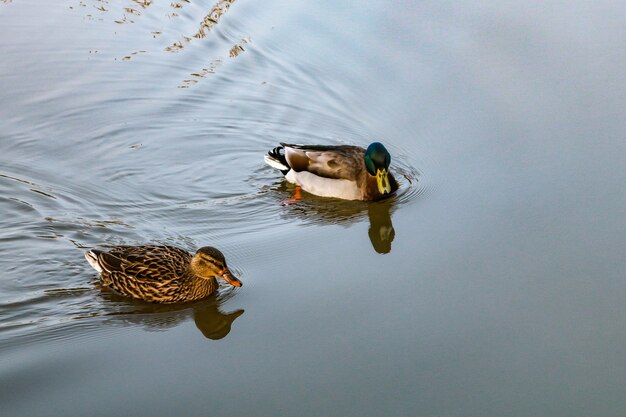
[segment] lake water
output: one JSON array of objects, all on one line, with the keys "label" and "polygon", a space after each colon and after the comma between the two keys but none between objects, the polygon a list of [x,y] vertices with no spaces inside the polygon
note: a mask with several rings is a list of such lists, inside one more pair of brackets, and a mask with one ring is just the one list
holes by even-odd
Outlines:
[{"label": "lake water", "polygon": [[[0,6],[0,402],[3,416],[200,416],[623,416],[626,410],[626,11],[623,2],[476,2],[296,1],[2,0]],[[99,245],[169,243],[192,250],[205,245],[218,246],[245,285],[197,303],[163,307],[127,300],[99,288],[96,274],[82,257],[85,250]],[[279,142],[368,145],[373,139],[386,143],[402,190],[393,199],[380,203],[344,202],[307,195],[296,204],[284,205],[294,189],[263,163],[263,154]]]}]

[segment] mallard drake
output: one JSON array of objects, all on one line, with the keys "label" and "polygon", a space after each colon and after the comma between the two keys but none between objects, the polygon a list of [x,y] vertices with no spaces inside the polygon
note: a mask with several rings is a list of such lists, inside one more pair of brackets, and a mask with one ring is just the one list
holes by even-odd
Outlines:
[{"label": "mallard drake", "polygon": [[215,292],[219,285],[215,277],[220,277],[229,284],[238,287],[242,286],[242,282],[231,274],[226,264],[225,257],[218,249],[211,247],[201,247],[194,255],[182,249],[171,246],[117,246],[106,252],[93,249],[85,253],[85,257],[92,267],[99,272],[102,284],[125,296],[157,303],[171,303],[191,301],[204,298]]},{"label": "mallard drake", "polygon": [[281,145],[269,151],[265,158],[266,163],[282,172],[286,180],[297,185],[309,193],[325,197],[334,197],[349,200],[378,200],[389,197],[398,189],[398,183],[389,171],[391,156],[382,143],[374,142],[365,149],[357,146],[343,145],[335,146],[313,145],[301,145],[281,143]]}]

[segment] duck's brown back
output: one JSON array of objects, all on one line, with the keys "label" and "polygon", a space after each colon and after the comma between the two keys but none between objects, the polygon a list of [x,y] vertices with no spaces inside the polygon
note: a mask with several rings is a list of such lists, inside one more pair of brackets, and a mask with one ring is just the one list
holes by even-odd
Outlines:
[{"label": "duck's brown back", "polygon": [[170,246],[120,246],[112,249],[108,252],[101,252],[97,254],[99,263],[102,268],[101,278],[102,284],[125,296],[158,303],[171,303],[197,300],[206,297],[214,292],[218,285],[215,279],[204,279],[194,276],[191,271],[190,266],[192,255],[184,250]]}]

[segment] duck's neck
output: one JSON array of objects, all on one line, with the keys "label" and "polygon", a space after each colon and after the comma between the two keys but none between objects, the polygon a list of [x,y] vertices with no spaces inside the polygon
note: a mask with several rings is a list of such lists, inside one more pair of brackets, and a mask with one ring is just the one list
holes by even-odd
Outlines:
[{"label": "duck's neck", "polygon": [[216,278],[206,279],[193,274],[189,279],[187,283],[188,287],[188,291],[192,299],[199,299],[204,298],[215,292],[218,288],[218,284]]},{"label": "duck's neck", "polygon": [[[382,195],[378,189],[377,181],[376,176],[366,175],[365,183],[365,199],[374,200],[378,200],[383,199],[389,197],[389,195]],[[397,182],[391,173],[388,173],[388,180],[390,184],[391,188],[390,194],[393,194],[398,188],[398,184]]]}]

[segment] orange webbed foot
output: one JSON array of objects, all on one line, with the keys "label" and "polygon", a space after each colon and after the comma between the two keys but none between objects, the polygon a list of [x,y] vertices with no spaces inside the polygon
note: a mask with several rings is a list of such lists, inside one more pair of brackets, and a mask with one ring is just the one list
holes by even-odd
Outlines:
[{"label": "orange webbed foot", "polygon": [[301,187],[296,185],[295,191],[293,197],[282,201],[281,205],[285,206],[293,204],[297,202],[302,199],[301,191]]}]

